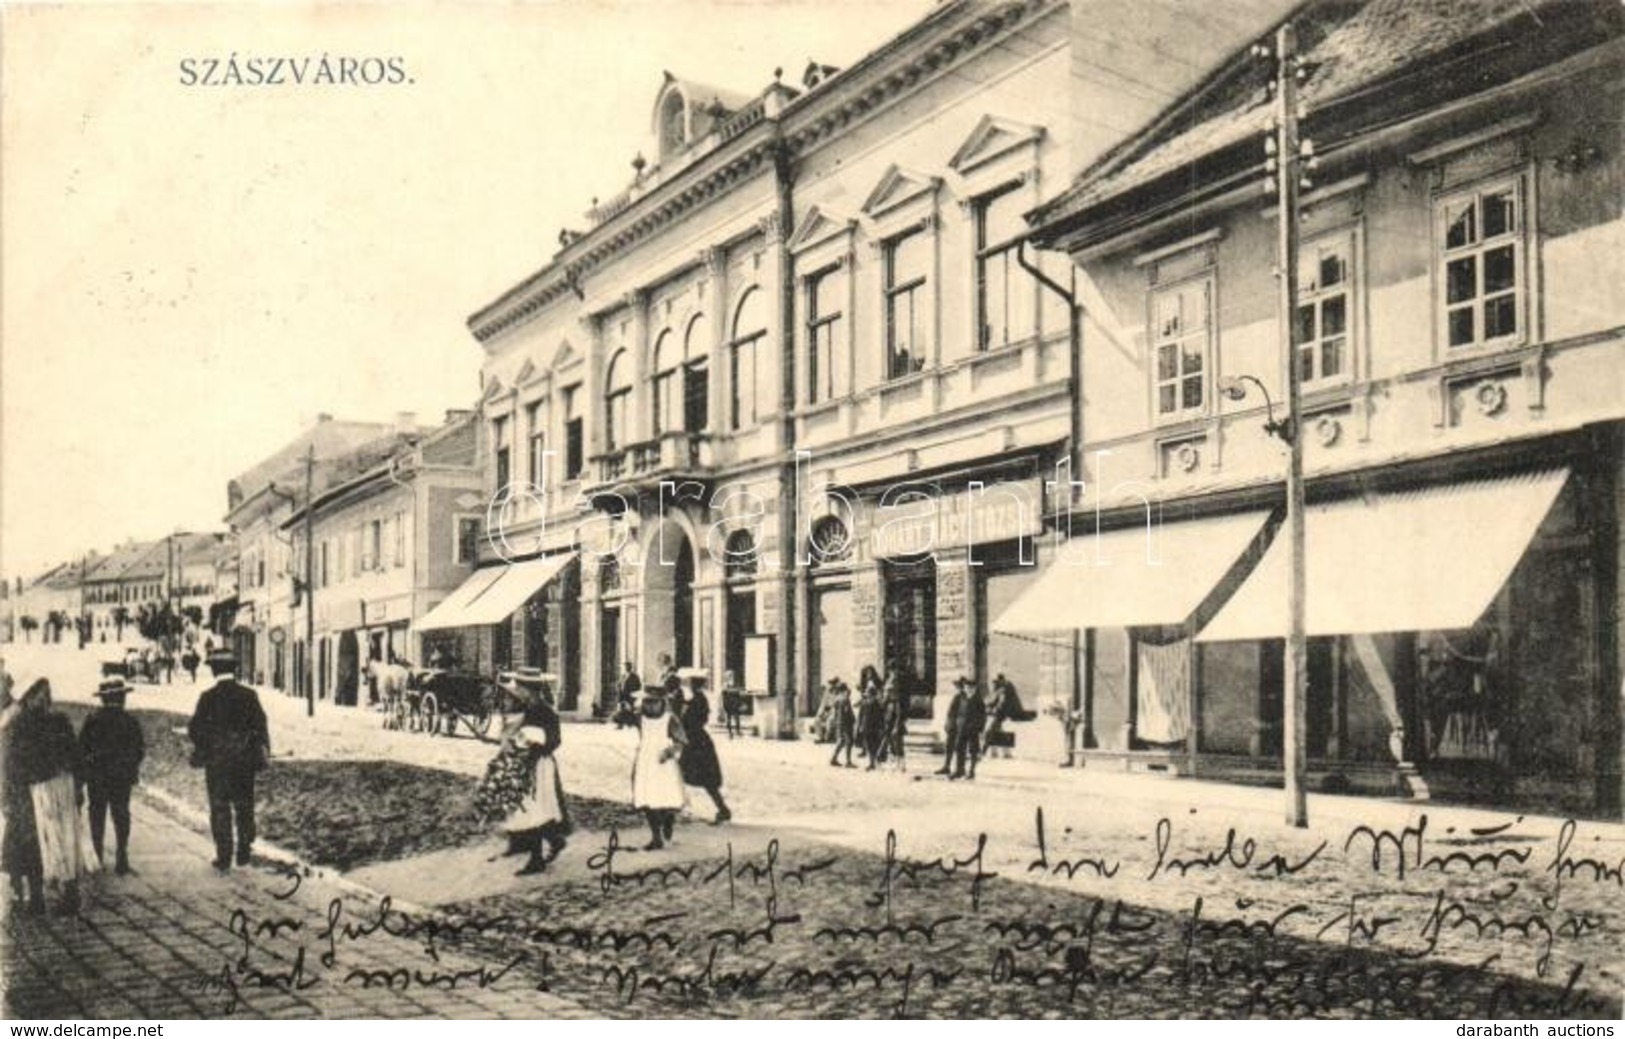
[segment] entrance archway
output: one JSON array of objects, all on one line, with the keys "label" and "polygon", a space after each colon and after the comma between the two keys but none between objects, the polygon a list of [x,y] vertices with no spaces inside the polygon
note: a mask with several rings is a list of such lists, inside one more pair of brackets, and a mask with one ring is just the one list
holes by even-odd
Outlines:
[{"label": "entrance archway", "polygon": [[693,585],[695,573],[695,558],[691,540],[682,526],[671,518],[660,522],[645,552],[643,571],[643,591],[644,659],[652,666],[661,653],[669,653],[678,667],[694,666],[693,619]]}]

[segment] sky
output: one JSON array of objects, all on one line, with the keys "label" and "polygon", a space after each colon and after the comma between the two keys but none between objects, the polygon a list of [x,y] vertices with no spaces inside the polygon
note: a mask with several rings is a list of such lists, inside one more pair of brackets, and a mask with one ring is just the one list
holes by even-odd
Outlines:
[{"label": "sky", "polygon": [[[844,67],[929,11],[933,0],[609,3],[567,2],[391,5],[148,4],[0,6],[0,573],[11,579],[128,539],[223,527],[226,482],[284,445],[322,414],[385,422],[408,410],[427,423],[476,399],[481,352],[465,327],[468,315],[547,262],[562,227],[582,228],[592,198],[612,196],[629,182],[634,154],[653,155],[650,114],[663,71],[752,94],[770,83],[775,66],[795,86],[809,59]],[[276,57],[281,84],[231,83],[231,57],[239,79],[269,78]],[[320,80],[323,57],[332,79],[385,78],[375,85]],[[296,59],[306,82],[291,82]]]}]

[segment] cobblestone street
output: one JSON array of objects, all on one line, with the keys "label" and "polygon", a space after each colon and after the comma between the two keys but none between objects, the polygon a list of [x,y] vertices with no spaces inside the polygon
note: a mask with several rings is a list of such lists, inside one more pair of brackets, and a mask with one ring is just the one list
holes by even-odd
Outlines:
[{"label": "cobblestone street", "polygon": [[[986,761],[975,784],[945,782],[917,759],[906,774],[830,768],[818,745],[721,740],[735,824],[713,828],[706,810],[685,814],[673,848],[641,852],[646,833],[626,817],[580,829],[547,875],[521,878],[490,837],[364,863],[341,878],[323,868],[297,885],[271,866],[221,879],[210,873],[200,807],[151,790],[137,820],[136,879],[97,877],[83,917],[8,921],[7,998],[18,1016],[241,1013],[274,1016],[514,1015],[723,1016],[1462,1016],[1587,1017],[1619,1014],[1625,833],[1616,825],[1358,798],[1313,797],[1308,831],[1281,826],[1279,791]],[[302,702],[265,692],[279,768],[328,761],[402,761],[468,779],[482,772],[491,744],[383,731],[375,714],[320,705],[310,720]],[[566,726],[560,764],[571,795],[624,804],[632,735],[606,726]],[[189,713],[197,688],[143,687],[131,707]],[[77,658],[47,661],[75,700]],[[426,815],[422,827],[467,825]],[[265,833],[271,843],[308,835]]]}]

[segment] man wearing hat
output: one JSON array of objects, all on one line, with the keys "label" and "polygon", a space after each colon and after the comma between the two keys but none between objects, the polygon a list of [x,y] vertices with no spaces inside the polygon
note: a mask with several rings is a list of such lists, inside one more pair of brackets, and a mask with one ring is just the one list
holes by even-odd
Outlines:
[{"label": "man wearing hat", "polygon": [[967,778],[966,768],[968,763],[968,779],[974,779],[979,752],[980,736],[986,722],[986,707],[971,678],[962,675],[955,680],[956,691],[948,707],[946,739],[947,747],[944,765],[937,772],[952,779]]},{"label": "man wearing hat", "polygon": [[254,690],[236,681],[237,659],[228,648],[211,652],[207,663],[218,682],[200,696],[187,731],[194,748],[193,764],[204,768],[211,825],[217,851],[214,867],[222,872],[230,868],[234,846],[233,819],[235,815],[235,852],[237,865],[247,865],[256,834],[254,812],[256,774],[269,762],[270,750],[267,720]]},{"label": "man wearing hat", "polygon": [[83,774],[88,795],[90,833],[98,859],[106,861],[103,853],[106,818],[111,810],[116,840],[116,872],[121,875],[129,874],[128,847],[131,825],[129,805],[132,788],[138,781],[139,768],[145,753],[144,738],[140,724],[124,709],[125,699],[131,688],[122,678],[112,678],[101,682],[96,694],[103,704],[86,718],[79,735]]}]

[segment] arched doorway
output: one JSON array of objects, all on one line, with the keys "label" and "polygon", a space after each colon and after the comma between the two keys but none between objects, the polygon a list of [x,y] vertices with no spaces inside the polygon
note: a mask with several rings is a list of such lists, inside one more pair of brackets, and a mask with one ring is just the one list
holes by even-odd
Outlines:
[{"label": "arched doorway", "polygon": [[691,541],[683,527],[674,520],[667,519],[660,522],[645,554],[643,570],[643,611],[645,658],[652,666],[661,653],[668,653],[679,668],[696,664],[693,639],[693,586],[695,571],[695,557]]}]

